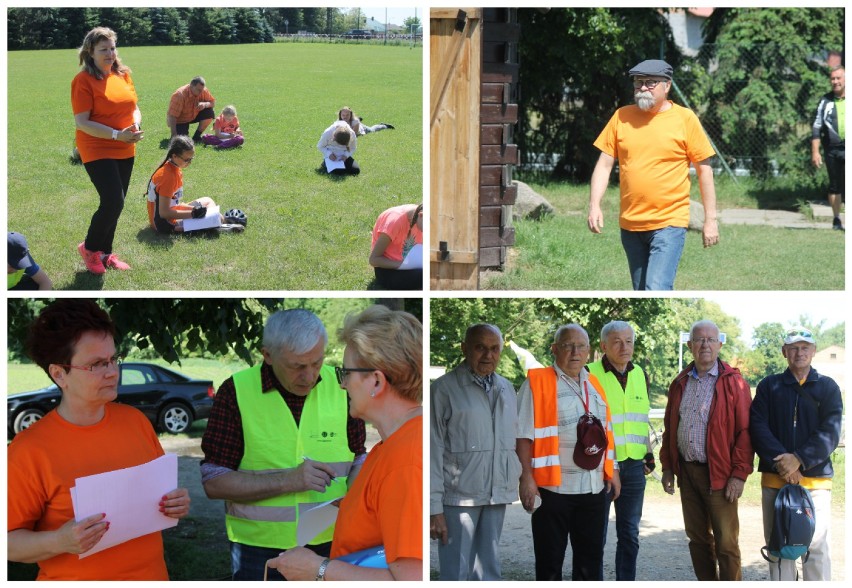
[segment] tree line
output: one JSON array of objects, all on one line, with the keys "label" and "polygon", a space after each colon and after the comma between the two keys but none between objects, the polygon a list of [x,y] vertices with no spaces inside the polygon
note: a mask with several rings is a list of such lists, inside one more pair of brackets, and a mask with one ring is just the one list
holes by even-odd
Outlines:
[{"label": "tree line", "polygon": [[[117,333],[116,344],[119,353],[126,356],[132,354],[134,359],[161,358],[167,362],[180,364],[180,360],[191,357],[238,360],[250,365],[258,361],[262,345],[263,327],[270,313],[283,309],[304,308],[312,311],[322,320],[328,333],[327,358],[342,362],[343,348],[336,336],[347,314],[359,312],[374,303],[409,312],[422,322],[422,302],[420,298],[404,299],[341,299],[299,298],[284,299],[224,298],[173,299],[159,298],[135,299],[127,298],[113,299],[97,299],[98,304],[109,313],[116,326]],[[41,311],[52,299],[23,298],[8,300],[8,361],[26,361],[24,345],[29,327]]]},{"label": "tree line", "polygon": [[[197,45],[274,42],[274,35],[304,31],[317,34],[339,35],[350,29],[359,28],[365,18],[360,9],[320,8],[126,8],[9,8],[7,12],[8,50],[37,49],[66,49],[78,47],[88,31],[97,26],[106,26],[116,31],[121,46],[181,45]],[[405,25],[416,19],[407,19]]]},{"label": "tree line", "polygon": [[[759,325],[752,336],[753,343],[745,342],[737,320],[723,311],[718,304],[704,299],[632,298],[524,298],[468,299],[436,298],[431,300],[430,321],[430,365],[451,369],[463,360],[460,345],[468,326],[482,322],[492,323],[500,328],[506,341],[511,341],[530,352],[543,366],[552,364],[550,348],[555,330],[561,325],[574,322],[584,327],[589,334],[592,350],[589,362],[600,356],[599,340],[601,328],[612,319],[630,322],[636,331],[634,361],[648,374],[651,384],[652,405],[664,407],[667,388],[678,372],[680,332],[688,332],[694,321],[712,319],[727,337],[720,354],[722,360],[736,365],[752,387],[766,375],[783,372],[787,365],[780,351],[783,333],[791,326],[773,322]],[[814,332],[819,350],[835,344],[845,346],[845,322],[827,329],[823,323],[814,324],[806,317],[800,317],[800,322]],[[525,378],[525,369],[508,345],[503,351],[498,372],[519,386]],[[687,365],[693,358],[683,345],[683,366]]]}]

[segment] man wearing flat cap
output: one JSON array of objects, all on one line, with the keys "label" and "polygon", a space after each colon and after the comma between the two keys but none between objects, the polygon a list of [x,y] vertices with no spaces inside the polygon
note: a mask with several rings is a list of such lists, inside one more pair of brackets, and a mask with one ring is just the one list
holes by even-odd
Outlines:
[{"label": "man wearing flat cap", "polygon": [[536,581],[560,581],[566,549],[570,538],[572,553],[572,580],[603,580],[604,527],[608,522],[607,492],[612,491],[612,500],[617,499],[621,488],[615,449],[611,415],[603,386],[585,367],[590,352],[589,335],[579,324],[569,324],[557,328],[551,348],[554,359],[554,366],[531,369],[519,392],[517,453],[521,463],[520,497],[523,508],[532,513],[531,522],[534,547]]},{"label": "man wearing flat cap", "polygon": [[710,160],[716,154],[694,112],[667,100],[672,83],[672,67],[663,60],[645,60],[628,71],[633,80],[635,104],[618,109],[594,143],[601,153],[591,179],[588,225],[592,233],[601,233],[604,225],[601,204],[615,160],[619,161],[621,198],[620,215],[621,241],[626,254],[634,290],[673,290],[677,268],[684,246],[689,219],[690,163],[695,167],[704,208],[703,247],[711,247],[719,242],[714,181]]},{"label": "man wearing flat cap", "polygon": [[[799,484],[809,490],[814,503],[815,532],[809,548],[809,555],[802,565],[804,581],[831,581],[830,543],[831,513],[831,488],[834,471],[831,456],[839,444],[843,409],[840,389],[834,380],[818,373],[811,365],[815,352],[815,340],[810,330],[799,326],[786,331],[781,351],[789,366],[783,373],[768,376],[759,383],[750,411],[750,436],[759,460],[758,469],[761,473],[762,503],[765,541],[769,544],[775,512],[774,503],[779,490],[786,484]],[[769,563],[770,579],[796,581],[796,560],[783,559]]]}]

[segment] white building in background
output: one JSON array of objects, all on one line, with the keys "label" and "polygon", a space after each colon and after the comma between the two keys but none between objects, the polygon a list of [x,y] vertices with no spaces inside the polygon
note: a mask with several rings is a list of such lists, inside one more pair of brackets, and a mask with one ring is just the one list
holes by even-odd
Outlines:
[{"label": "white building in background", "polygon": [[812,361],[812,367],[817,370],[820,374],[830,377],[835,380],[842,391],[845,391],[845,348],[835,345],[833,345],[816,353]]},{"label": "white building in background", "polygon": [[675,43],[684,55],[694,57],[704,42],[702,28],[705,21],[713,12],[714,8],[679,8],[669,10],[665,15],[670,25]]}]

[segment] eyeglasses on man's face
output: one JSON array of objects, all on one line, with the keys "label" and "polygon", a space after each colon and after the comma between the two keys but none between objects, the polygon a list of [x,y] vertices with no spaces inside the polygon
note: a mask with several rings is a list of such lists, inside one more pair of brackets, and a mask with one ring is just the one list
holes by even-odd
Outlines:
[{"label": "eyeglasses on man's face", "polygon": [[589,348],[589,345],[585,344],[561,343],[555,343],[554,346],[563,351],[578,352],[582,352]]},{"label": "eyeglasses on man's face", "polygon": [[691,339],[691,342],[700,346],[706,345],[712,345],[718,343],[720,339],[714,338],[697,338],[695,339]]},{"label": "eyeglasses on man's face", "polygon": [[653,90],[657,85],[666,81],[666,80],[634,78],[633,83],[634,89],[641,89],[643,86],[649,90]]},{"label": "eyeglasses on man's face", "polygon": [[83,370],[91,372],[97,375],[103,375],[111,368],[120,366],[123,360],[122,356],[116,355],[108,359],[96,361],[89,364],[84,365],[56,364],[62,367]]}]

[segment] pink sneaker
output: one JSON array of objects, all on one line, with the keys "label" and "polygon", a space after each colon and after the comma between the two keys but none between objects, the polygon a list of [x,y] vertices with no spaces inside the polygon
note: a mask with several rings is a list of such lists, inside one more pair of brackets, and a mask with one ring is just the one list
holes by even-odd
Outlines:
[{"label": "pink sneaker", "polygon": [[131,269],[129,265],[123,261],[118,258],[116,254],[112,253],[105,257],[103,264],[107,268],[122,270],[127,270]]},{"label": "pink sneaker", "polygon": [[85,247],[85,241],[78,245],[78,250],[88,271],[94,274],[99,275],[104,274],[106,270],[101,259],[101,253],[87,250]]}]

